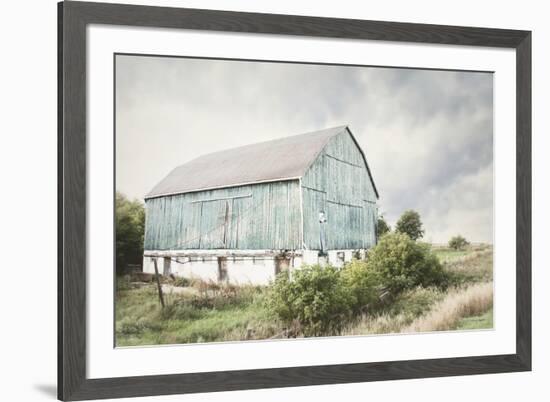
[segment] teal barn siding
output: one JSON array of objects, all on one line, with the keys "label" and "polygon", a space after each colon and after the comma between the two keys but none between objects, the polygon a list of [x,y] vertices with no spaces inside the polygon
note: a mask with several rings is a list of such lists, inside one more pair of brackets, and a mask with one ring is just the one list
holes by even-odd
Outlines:
[{"label": "teal barn siding", "polygon": [[360,150],[348,130],[330,139],[303,177],[301,181],[302,186],[304,233],[304,243],[310,249],[321,249],[321,225],[319,221],[319,214],[321,210],[325,213],[326,221],[325,225],[326,249],[357,249],[370,248],[376,243],[375,228],[377,217],[377,194],[369,174],[366,163]]},{"label": "teal barn siding", "polygon": [[301,238],[300,188],[298,179],[194,192],[146,199],[146,209],[145,250],[228,249],[257,250],[261,249],[278,250],[293,250],[301,248]]},{"label": "teal barn siding", "polygon": [[364,156],[348,127],[341,126],[315,132],[254,144],[201,156],[174,169],[146,196],[145,250],[201,250],[226,249],[255,250],[321,250],[321,227],[318,214],[323,211],[327,220],[323,225],[325,232],[325,250],[367,249],[374,245],[378,195]]}]

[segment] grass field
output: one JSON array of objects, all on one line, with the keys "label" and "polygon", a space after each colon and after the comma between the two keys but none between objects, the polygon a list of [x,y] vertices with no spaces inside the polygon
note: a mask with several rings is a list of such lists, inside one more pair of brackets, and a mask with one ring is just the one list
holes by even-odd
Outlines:
[{"label": "grass field", "polygon": [[[251,286],[210,286],[197,282],[190,285],[182,281],[164,283],[166,308],[160,309],[156,284],[131,282],[128,277],[120,277],[117,282],[116,303],[116,342],[118,346],[233,341],[256,339],[283,338],[293,335],[275,318],[271,316],[265,306],[266,288]],[[475,246],[461,252],[440,247],[433,250],[450,276],[451,286],[445,291],[434,288],[418,288],[401,293],[376,312],[356,318],[341,334],[354,335],[447,330],[467,330],[492,328],[492,275],[493,255],[491,246]],[[188,285],[183,288],[175,285]]]},{"label": "grass field", "polygon": [[454,260],[458,258],[463,257],[467,255],[473,251],[469,250],[456,250],[445,247],[437,247],[439,248],[434,248],[433,251],[437,256],[440,260],[442,262],[446,262]]},{"label": "grass field", "polygon": [[164,310],[160,308],[156,285],[152,284],[127,286],[117,291],[116,320],[116,340],[118,346],[206,342],[232,340],[251,339],[254,333],[261,331],[261,338],[273,336],[278,329],[268,317],[263,301],[264,294],[263,289],[254,287],[241,287],[230,293],[223,291],[216,293],[201,294],[200,292],[190,292],[185,295],[167,292],[164,294],[166,306]]},{"label": "grass field", "polygon": [[491,308],[484,313],[480,315],[468,317],[461,319],[457,324],[455,329],[460,330],[468,330],[484,328],[493,328],[493,309]]}]

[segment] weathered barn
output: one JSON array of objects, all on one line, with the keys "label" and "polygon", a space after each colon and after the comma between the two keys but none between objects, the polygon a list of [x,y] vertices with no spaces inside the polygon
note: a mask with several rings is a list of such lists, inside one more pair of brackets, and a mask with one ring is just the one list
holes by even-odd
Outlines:
[{"label": "weathered barn", "polygon": [[339,266],[357,254],[361,254],[374,245],[378,194],[364,154],[348,127],[343,126],[305,134],[254,144],[201,156],[173,170],[145,197],[146,209],[144,271],[154,272],[152,258],[157,258],[159,270],[165,274],[172,274],[209,280],[261,284],[268,283],[280,270],[297,268],[303,264],[328,262]]}]

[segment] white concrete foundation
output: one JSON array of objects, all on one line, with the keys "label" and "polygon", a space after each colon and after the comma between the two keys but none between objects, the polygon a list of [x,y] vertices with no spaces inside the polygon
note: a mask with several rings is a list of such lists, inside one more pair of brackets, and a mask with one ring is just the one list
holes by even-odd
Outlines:
[{"label": "white concrete foundation", "polygon": [[359,251],[360,255],[364,255],[364,250],[328,250],[328,257],[319,257],[319,250],[302,250],[287,252],[283,252],[268,250],[224,250],[171,250],[167,251],[145,250],[143,261],[143,272],[150,273],[155,273],[153,261],[156,257],[158,273],[165,275],[174,275],[192,279],[216,282],[226,282],[234,284],[268,285],[275,277],[278,272],[286,269],[290,270],[299,269],[302,265],[325,264],[325,261],[334,266],[339,267],[352,260],[355,251]]}]

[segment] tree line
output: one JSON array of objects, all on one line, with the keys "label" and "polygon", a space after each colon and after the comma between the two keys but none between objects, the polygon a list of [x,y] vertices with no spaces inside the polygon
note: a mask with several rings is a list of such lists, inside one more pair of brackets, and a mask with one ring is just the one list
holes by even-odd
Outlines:
[{"label": "tree line", "polygon": [[[419,213],[413,210],[406,210],[400,217],[395,226],[395,232],[406,234],[414,241],[423,238],[425,231]],[[378,240],[387,233],[392,231],[391,226],[386,221],[383,214],[378,217],[376,229],[376,236]],[[455,235],[448,242],[448,247],[457,250],[462,250],[470,244],[462,235]]]},{"label": "tree line", "polygon": [[116,241],[116,270],[117,274],[124,274],[129,264],[142,264],[145,222],[145,208],[142,202],[138,200],[130,200],[122,193],[116,191],[115,200],[115,225]]}]

